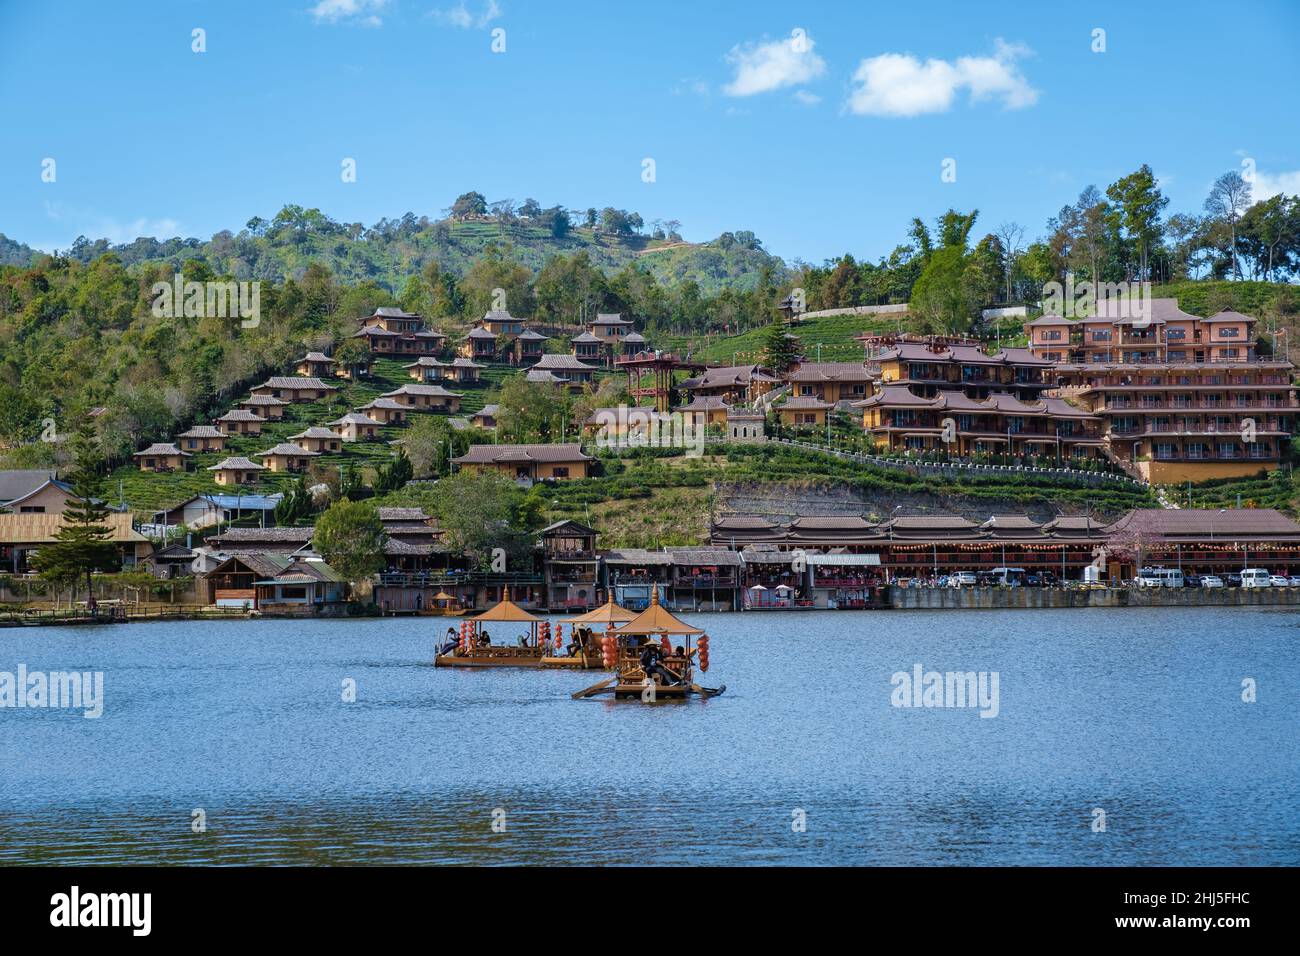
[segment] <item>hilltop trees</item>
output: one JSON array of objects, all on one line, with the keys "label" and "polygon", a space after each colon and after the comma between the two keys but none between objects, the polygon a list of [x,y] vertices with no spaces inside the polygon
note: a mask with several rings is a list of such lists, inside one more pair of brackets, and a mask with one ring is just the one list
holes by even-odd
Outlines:
[{"label": "hilltop trees", "polygon": [[461,195],[455,200],[450,208],[450,215],[456,219],[463,219],[473,216],[484,216],[487,212],[487,202],[484,196],[476,191],[471,191]]},{"label": "hilltop trees", "polygon": [[925,264],[911,291],[911,310],[921,321],[927,330],[950,333],[971,331],[982,307],[992,301],[1004,272],[1002,248],[997,238],[991,235],[984,237],[973,250],[967,251],[968,239],[979,211],[964,214],[950,209],[936,221],[937,233],[935,238],[920,219],[914,220],[912,232]]},{"label": "hilltop trees", "polygon": [[1241,274],[1237,252],[1237,233],[1238,221],[1250,206],[1251,187],[1236,170],[1224,174],[1216,179],[1204,204],[1205,211],[1213,218],[1225,224],[1228,231],[1227,253],[1234,278],[1240,278]]},{"label": "hilltop trees", "polygon": [[1131,263],[1127,271],[1130,278],[1149,279],[1151,275],[1149,267],[1150,252],[1162,237],[1160,216],[1169,201],[1158,188],[1150,166],[1143,164],[1139,169],[1106,188],[1106,196],[1114,203],[1110,215],[1112,223],[1121,229],[1125,240],[1137,251],[1136,263]]}]

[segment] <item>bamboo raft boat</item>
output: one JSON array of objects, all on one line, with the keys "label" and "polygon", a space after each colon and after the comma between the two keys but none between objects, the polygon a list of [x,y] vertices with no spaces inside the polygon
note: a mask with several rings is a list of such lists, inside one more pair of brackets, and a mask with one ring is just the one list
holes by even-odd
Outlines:
[{"label": "bamboo raft boat", "polygon": [[[615,672],[613,676],[571,695],[574,700],[610,694],[617,700],[639,700],[649,703],[665,700],[684,700],[692,696],[708,698],[722,694],[726,687],[708,688],[696,683],[694,669],[698,665],[702,674],[709,668],[709,639],[706,633],[681,621],[661,607],[656,586],[652,591],[650,606],[618,629],[608,625],[601,639],[602,664]],[[683,644],[674,646],[673,637],[682,637]]]},{"label": "bamboo raft boat", "polygon": [[[477,617],[462,619],[456,646],[450,652],[435,654],[434,667],[540,667],[547,648],[542,639],[542,619],[526,611],[507,598]],[[529,628],[514,644],[492,644],[485,625],[489,623],[524,624]]]},{"label": "bamboo raft boat", "polygon": [[[606,604],[592,611],[576,617],[563,619],[557,624],[554,639],[555,655],[543,657],[541,666],[545,668],[594,670],[605,668],[601,637],[598,632],[630,622],[638,616],[636,612],[630,611],[616,604],[611,593]],[[562,637],[562,624],[571,624],[571,640],[567,647],[568,653],[564,655],[559,653],[566,648]],[[547,633],[549,623],[543,623],[543,635]]]}]

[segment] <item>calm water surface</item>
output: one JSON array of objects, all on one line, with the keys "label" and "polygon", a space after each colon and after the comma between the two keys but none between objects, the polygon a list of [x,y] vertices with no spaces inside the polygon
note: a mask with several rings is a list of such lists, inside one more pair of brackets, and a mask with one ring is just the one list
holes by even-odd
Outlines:
[{"label": "calm water surface", "polygon": [[[434,670],[430,648],[446,625],[434,619],[321,622],[220,622],[0,630],[0,671],[99,670],[105,674],[105,711],[98,721],[67,711],[0,708],[0,863],[622,863],[929,864],[1300,864],[1299,614],[1271,609],[1128,609],[983,612],[783,612],[685,616],[712,634],[710,685],[727,684],[724,697],[680,705],[569,700],[569,694],[601,677],[590,672]],[[902,709],[891,706],[891,675],[921,663],[927,670],[999,671],[1000,714],[985,720],[973,709]],[[1250,676],[1258,683],[1258,703],[1242,703],[1240,682]],[[358,701],[342,702],[343,679],[356,680]],[[190,830],[195,808],[206,811],[207,832]],[[1093,808],[1105,809],[1107,830],[1092,832]],[[504,810],[505,832],[492,832],[493,811]],[[796,809],[806,813],[806,831],[792,828]]]}]

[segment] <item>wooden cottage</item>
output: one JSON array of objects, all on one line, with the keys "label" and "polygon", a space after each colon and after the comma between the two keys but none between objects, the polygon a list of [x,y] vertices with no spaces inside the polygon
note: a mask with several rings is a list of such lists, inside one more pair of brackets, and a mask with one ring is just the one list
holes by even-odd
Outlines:
[{"label": "wooden cottage", "polygon": [[219,452],[224,450],[228,435],[213,425],[197,425],[178,435],[180,445],[183,449],[192,453],[199,452]]},{"label": "wooden cottage", "polygon": [[459,410],[462,395],[451,392],[437,385],[414,384],[404,386],[381,396],[403,404],[413,410],[453,413]]},{"label": "wooden cottage", "polygon": [[300,433],[290,436],[290,440],[295,442],[301,447],[311,452],[322,453],[338,452],[342,450],[342,438],[329,428],[318,426],[313,426]]},{"label": "wooden cottage", "polygon": [[548,354],[542,356],[538,362],[531,368],[529,372],[549,372],[568,383],[571,388],[579,388],[594,381],[596,369],[567,354]]},{"label": "wooden cottage", "polygon": [[403,367],[407,372],[409,377],[418,382],[430,383],[438,381],[444,377],[447,364],[431,356],[421,356],[414,362]]},{"label": "wooden cottage", "polygon": [[268,469],[274,472],[280,472],[299,473],[305,471],[309,465],[311,459],[318,456],[320,452],[310,451],[299,445],[285,442],[277,445],[266,451],[258,453],[255,457],[264,459]]},{"label": "wooden cottage", "polygon": [[227,486],[255,484],[265,467],[254,462],[245,457],[236,456],[227,458],[215,465],[210,466],[206,469],[213,473],[213,480],[220,485]]},{"label": "wooden cottage", "polygon": [[482,366],[470,359],[462,356],[454,359],[446,369],[446,377],[452,381],[460,383],[474,383],[479,381]]},{"label": "wooden cottage", "polygon": [[396,401],[391,398],[381,397],[361,406],[358,411],[383,424],[388,425],[395,424],[399,425],[406,422],[411,408],[407,405]]},{"label": "wooden cottage", "polygon": [[255,394],[237,403],[237,408],[248,411],[267,420],[278,420],[284,418],[284,410],[291,403],[267,394]]},{"label": "wooden cottage", "polygon": [[472,445],[464,456],[452,460],[455,464],[472,473],[497,473],[516,480],[536,481],[543,480],[563,480],[588,477],[592,457],[585,454],[578,443],[556,444]]},{"label": "wooden cottage", "polygon": [[227,412],[215,420],[215,424],[229,435],[260,435],[264,419],[252,412],[244,408],[237,408]]},{"label": "wooden cottage", "polygon": [[313,402],[324,398],[338,390],[337,386],[327,384],[316,377],[297,377],[273,376],[264,383],[252,389],[253,396],[266,395],[291,403]]},{"label": "wooden cottage", "polygon": [[318,351],[312,351],[299,360],[296,366],[296,370],[299,375],[305,377],[325,377],[333,375],[336,364],[335,360]]},{"label": "wooden cottage", "polygon": [[332,428],[334,433],[346,442],[369,441],[377,439],[381,424],[373,419],[357,412],[350,412],[340,418],[328,423],[328,427]]},{"label": "wooden cottage", "polygon": [[140,471],[166,472],[185,470],[186,464],[185,459],[191,457],[191,453],[182,450],[172,443],[155,443],[132,455],[138,462]]}]

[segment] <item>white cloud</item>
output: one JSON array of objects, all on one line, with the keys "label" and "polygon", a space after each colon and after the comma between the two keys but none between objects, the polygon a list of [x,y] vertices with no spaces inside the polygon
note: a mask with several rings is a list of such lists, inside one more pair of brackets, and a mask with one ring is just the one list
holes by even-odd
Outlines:
[{"label": "white cloud", "polygon": [[466,0],[461,0],[456,6],[445,10],[434,10],[430,12],[433,17],[449,25],[463,29],[477,28],[482,29],[503,14],[497,0],[486,0],[478,13],[472,12],[467,5]]},{"label": "white cloud", "polygon": [[853,77],[853,87],[847,103],[848,110],[859,115],[903,117],[948,111],[960,89],[968,89],[972,103],[999,98],[1005,109],[1018,109],[1034,105],[1040,93],[1029,84],[1016,62],[1033,53],[1027,48],[997,39],[993,56],[965,56],[951,62],[940,59],[928,59],[924,63],[910,54],[887,53],[861,61]]},{"label": "white cloud", "polygon": [[806,106],[812,106],[821,102],[821,97],[808,91],[800,89],[793,94],[793,98],[798,102]]},{"label": "white cloud", "polygon": [[378,14],[387,6],[388,0],[320,0],[310,11],[312,15],[318,22],[337,23],[342,22],[359,24],[363,26],[380,27],[383,21]]},{"label": "white cloud", "polygon": [[105,239],[114,244],[129,243],[140,237],[151,237],[164,240],[181,236],[181,226],[177,220],[170,218],[149,219],[144,217],[128,221],[120,221],[110,217],[105,217],[91,210],[67,207],[63,204],[46,200],[44,210],[48,219],[61,224],[71,237],[64,241],[49,241],[32,247],[49,251],[55,248],[68,248],[77,235],[83,235],[92,240]]},{"label": "white cloud", "polygon": [[1262,201],[1280,194],[1291,196],[1300,195],[1300,170],[1279,172],[1275,174],[1266,173],[1262,171],[1256,170],[1255,179],[1252,184],[1252,200],[1256,202]]},{"label": "white cloud", "polygon": [[801,30],[796,30],[789,38],[759,43],[749,43],[735,46],[726,56],[726,61],[735,68],[735,75],[730,83],[723,87],[724,94],[735,97],[743,97],[807,83],[823,74],[826,69],[826,62],[814,52],[815,42]]}]

